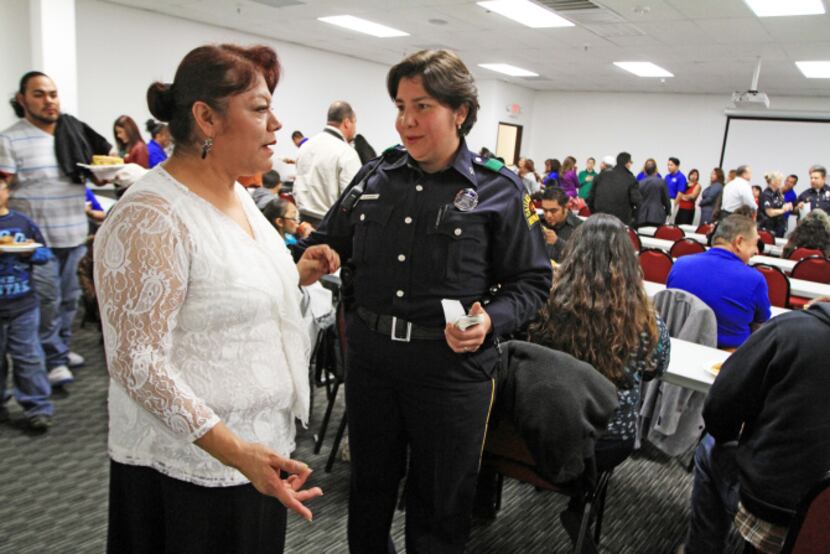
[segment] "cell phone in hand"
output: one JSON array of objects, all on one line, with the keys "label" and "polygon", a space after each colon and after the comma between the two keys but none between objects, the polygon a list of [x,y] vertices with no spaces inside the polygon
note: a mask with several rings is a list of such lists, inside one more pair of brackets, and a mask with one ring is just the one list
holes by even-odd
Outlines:
[{"label": "cell phone in hand", "polygon": [[484,318],[483,314],[478,314],[476,315],[465,315],[458,319],[455,323],[456,327],[463,331],[467,329],[483,323],[484,322]]}]

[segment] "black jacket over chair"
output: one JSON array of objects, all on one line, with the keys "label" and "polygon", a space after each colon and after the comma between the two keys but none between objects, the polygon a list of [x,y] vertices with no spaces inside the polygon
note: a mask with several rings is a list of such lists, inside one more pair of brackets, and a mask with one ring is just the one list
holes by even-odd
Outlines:
[{"label": "black jacket over chair", "polygon": [[[494,419],[508,419],[525,443],[535,462],[535,472],[552,483],[568,483],[584,476],[589,483],[595,475],[585,476],[586,461],[593,459],[596,439],[603,433],[618,404],[615,385],[591,366],[567,354],[538,345],[521,341],[510,341],[502,344],[502,358],[498,375],[498,387]],[[596,472],[589,467],[591,474]]]}]

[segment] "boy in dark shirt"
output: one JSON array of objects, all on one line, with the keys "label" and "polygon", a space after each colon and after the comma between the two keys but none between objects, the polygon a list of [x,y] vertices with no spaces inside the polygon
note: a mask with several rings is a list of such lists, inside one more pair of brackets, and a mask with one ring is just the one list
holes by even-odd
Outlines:
[{"label": "boy in dark shirt", "polygon": [[[33,287],[31,276],[32,264],[45,264],[53,256],[48,248],[41,246],[33,250],[27,249],[21,244],[30,239],[41,245],[45,242],[39,229],[31,219],[19,212],[8,209],[9,192],[7,183],[0,173],[0,421],[9,417],[4,405],[7,398],[6,387],[8,367],[6,354],[12,359],[13,369],[14,396],[23,409],[29,428],[38,431],[46,431],[51,424],[53,405],[50,400],[51,390],[38,333],[39,323],[39,306]],[[10,251],[16,248],[21,252]]]}]

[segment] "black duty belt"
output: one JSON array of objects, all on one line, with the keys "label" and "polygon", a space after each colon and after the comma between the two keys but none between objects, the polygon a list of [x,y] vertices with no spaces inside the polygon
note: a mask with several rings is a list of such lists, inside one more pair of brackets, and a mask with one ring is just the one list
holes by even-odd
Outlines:
[{"label": "black duty belt", "polygon": [[362,321],[373,331],[388,337],[393,341],[406,342],[413,340],[445,340],[444,328],[427,327],[418,325],[411,322],[389,315],[380,315],[361,307],[357,307],[356,312]]}]

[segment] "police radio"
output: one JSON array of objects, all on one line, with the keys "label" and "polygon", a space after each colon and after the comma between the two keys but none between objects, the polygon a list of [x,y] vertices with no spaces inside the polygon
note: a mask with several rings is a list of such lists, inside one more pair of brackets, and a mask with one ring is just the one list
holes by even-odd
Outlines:
[{"label": "police radio", "polygon": [[352,212],[359,202],[369,178],[374,174],[379,167],[385,160],[389,152],[396,152],[395,148],[390,148],[382,154],[368,172],[362,177],[360,181],[345,194],[340,204],[340,208],[341,212],[348,215]]}]

